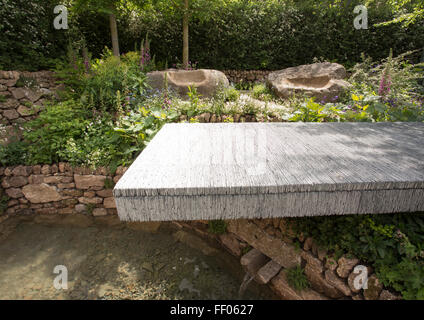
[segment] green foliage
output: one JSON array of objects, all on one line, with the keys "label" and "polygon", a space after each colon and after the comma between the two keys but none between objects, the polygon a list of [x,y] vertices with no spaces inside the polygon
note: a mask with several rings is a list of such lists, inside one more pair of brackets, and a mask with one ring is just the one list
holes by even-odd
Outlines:
[{"label": "green foliage", "polygon": [[293,268],[285,270],[286,274],[287,280],[290,286],[296,290],[297,291],[301,291],[306,289],[310,286],[309,282],[304,273],[304,269],[303,269],[299,266]]},{"label": "green foliage", "polygon": [[47,163],[58,162],[60,158],[58,153],[64,151],[68,146],[69,139],[75,139],[82,136],[86,128],[90,122],[90,116],[89,112],[73,101],[68,101],[55,105],[50,105],[35,119],[25,124],[24,138],[28,143],[29,162],[34,164],[41,163]]},{"label": "green foliage", "polygon": [[225,221],[221,220],[213,220],[208,222],[209,229],[208,229],[210,233],[216,234],[218,235],[223,234],[225,233],[227,228],[227,224]]},{"label": "green foliage", "polygon": [[[115,167],[132,161],[134,148],[114,130],[114,124],[110,116],[100,114],[94,110],[88,110],[78,102],[73,100],[50,105],[35,119],[25,124],[24,138],[25,152],[21,153],[26,155],[25,162],[32,164],[56,163],[60,161],[69,162],[73,165],[83,165],[93,167],[101,165]],[[6,150],[11,150],[8,146]]]},{"label": "green foliage", "polygon": [[200,97],[201,99],[201,94],[197,93],[197,88],[194,86],[190,86],[189,85],[187,94],[189,98],[189,104],[187,105],[183,108],[185,113],[189,119],[192,118],[199,113],[199,111],[201,108],[202,103]]},{"label": "green foliage", "polygon": [[55,16],[53,12],[54,6],[63,3],[58,0],[0,0],[0,70],[28,70],[32,71],[54,67],[55,64],[64,52],[63,49],[67,32],[63,30],[54,30],[52,22]]},{"label": "green foliage", "polygon": [[306,236],[313,237],[317,244],[335,252],[339,255],[346,253],[351,253],[363,261],[370,263],[375,269],[377,275],[384,285],[391,287],[400,292],[405,299],[422,299],[424,287],[424,213],[410,214],[355,215],[343,216],[294,218],[290,221],[297,232],[303,231]]},{"label": "green foliage", "polygon": [[274,99],[274,96],[267,86],[264,84],[256,84],[253,86],[252,93],[254,98],[265,101],[270,101]]},{"label": "green foliage", "polygon": [[131,147],[126,150],[127,155],[130,156],[137,154],[143,149],[161,128],[165,123],[174,121],[178,118],[179,114],[173,110],[166,110],[159,107],[152,107],[148,109],[141,106],[139,110],[130,112],[126,115],[121,117],[117,122],[114,130],[125,143]]},{"label": "green foliage", "polygon": [[189,85],[187,94],[189,98],[191,106],[193,109],[197,109],[199,105],[200,101],[201,94],[198,93],[197,89],[198,88],[194,86],[190,86]]},{"label": "green foliage", "polygon": [[401,23],[403,27],[407,28],[408,26],[424,19],[424,3],[420,0],[388,0],[387,2],[389,3],[395,16],[395,18],[389,21],[378,24],[378,26],[384,26],[389,25],[395,23]]},{"label": "green foliage", "polygon": [[247,247],[242,248],[241,253],[242,256],[249,252],[252,248],[250,245],[245,246]]},{"label": "green foliage", "polygon": [[6,146],[0,144],[0,164],[3,166],[11,166],[28,163],[27,156],[27,143],[14,139]]},{"label": "green foliage", "polygon": [[[355,0],[342,3],[332,4],[328,1],[279,1],[275,0],[259,1],[236,0],[223,3],[209,10],[209,20],[194,18],[190,22],[190,53],[192,61],[198,61],[201,68],[252,70],[260,69],[277,70],[283,68],[312,62],[315,57],[341,63],[350,66],[357,62],[362,52],[367,52],[375,61],[384,58],[391,47],[397,55],[408,50],[424,48],[424,40],[421,36],[424,29],[422,20],[408,27],[407,33],[401,25],[392,24],[378,28],[370,24],[391,20],[394,16],[390,5],[380,1],[368,4],[370,23],[368,30],[356,30],[353,26],[353,19],[357,16],[353,12],[354,6],[364,4],[363,1]],[[173,11],[160,8],[160,13],[156,11],[148,11],[140,12],[133,36],[142,37],[147,31],[151,36],[151,47],[158,61],[167,61],[174,64],[181,51],[181,23]]]},{"label": "green foliage", "polygon": [[241,80],[239,82],[234,85],[237,90],[252,90],[252,89],[254,85],[252,82],[248,82]]},{"label": "green foliage", "polygon": [[92,203],[88,203],[87,205],[86,203],[86,210],[88,215],[91,215],[92,214],[94,209],[95,209],[96,205]]},{"label": "green foliage", "polygon": [[116,185],[115,184],[111,178],[105,178],[104,183],[104,187],[107,189],[114,189],[112,188]]},{"label": "green foliage", "polygon": [[68,74],[72,82],[74,91],[74,97],[80,97],[81,103],[103,111],[112,112],[120,111],[122,109],[129,110],[131,106],[131,100],[141,96],[147,88],[145,72],[148,66],[140,66],[141,60],[138,52],[130,52],[123,56],[119,59],[112,55],[110,51],[106,49],[102,58],[93,60],[88,69],[81,73],[81,62],[76,61],[76,68],[77,72]]},{"label": "green foliage", "polygon": [[422,77],[421,64],[412,64],[406,59],[412,53],[406,53],[394,58],[390,56],[378,63],[374,63],[368,58],[363,57],[363,62],[354,66],[352,74],[349,80],[352,86],[342,97],[323,98],[323,101],[317,102],[313,99],[293,100],[291,104],[293,112],[285,115],[284,119],[291,121],[318,122],[347,121],[424,121],[424,91],[419,82]]},{"label": "green foliage", "polygon": [[233,87],[228,87],[230,88],[226,88],[224,92],[224,97],[226,101],[237,101],[240,97],[240,92],[236,89]]},{"label": "green foliage", "polygon": [[[261,69],[273,70],[312,62],[315,57],[346,64],[352,66],[364,51],[375,60],[384,58],[390,48],[397,54],[410,50],[424,48],[424,40],[422,36],[424,30],[422,1],[417,0],[403,1],[367,1],[371,25],[368,30],[356,30],[351,26],[355,15],[352,8],[364,2],[359,0],[334,4],[334,1],[281,1],[277,0],[257,1],[234,0],[210,1],[191,1],[190,38],[190,55],[192,61],[198,61],[201,68],[250,70]],[[0,69],[23,69],[34,70],[54,67],[60,58],[66,55],[66,44],[80,42],[82,38],[89,51],[96,57],[100,57],[105,45],[111,46],[108,14],[111,10],[105,2],[90,1],[92,10],[78,10],[73,1],[69,7],[69,30],[54,30],[52,22],[55,17],[53,9],[56,4],[68,4],[57,0],[0,0],[0,53]],[[124,5],[118,5],[113,10],[117,17],[121,52],[135,50],[147,33],[151,41],[151,48],[160,64],[177,64],[182,50],[181,10],[175,7],[173,1],[126,1]],[[374,25],[395,20],[403,23],[384,24],[378,27]],[[206,9],[198,4],[208,3]],[[154,5],[146,6],[149,2]]]},{"label": "green foliage", "polygon": [[223,122],[226,123],[234,123],[234,118],[231,116],[225,116]]}]

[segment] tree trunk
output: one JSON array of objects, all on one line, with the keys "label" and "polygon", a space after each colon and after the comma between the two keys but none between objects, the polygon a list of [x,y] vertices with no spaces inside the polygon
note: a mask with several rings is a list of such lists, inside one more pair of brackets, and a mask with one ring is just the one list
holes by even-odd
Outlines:
[{"label": "tree trunk", "polygon": [[116,17],[115,14],[110,14],[109,16],[110,24],[111,36],[112,44],[112,48],[114,56],[120,57],[119,46],[118,34]]},{"label": "tree trunk", "polygon": [[189,0],[184,0],[184,8],[185,10],[183,20],[183,66],[186,70],[188,68],[189,54],[189,11],[188,13],[189,5]]}]

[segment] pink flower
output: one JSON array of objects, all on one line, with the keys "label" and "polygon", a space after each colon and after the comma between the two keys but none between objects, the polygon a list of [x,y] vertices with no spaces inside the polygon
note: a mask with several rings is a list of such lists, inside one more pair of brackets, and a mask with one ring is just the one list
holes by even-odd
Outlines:
[{"label": "pink flower", "polygon": [[378,92],[380,96],[385,96],[389,94],[391,90],[391,79],[390,75],[386,75],[386,71],[385,70],[380,81],[379,90]]}]

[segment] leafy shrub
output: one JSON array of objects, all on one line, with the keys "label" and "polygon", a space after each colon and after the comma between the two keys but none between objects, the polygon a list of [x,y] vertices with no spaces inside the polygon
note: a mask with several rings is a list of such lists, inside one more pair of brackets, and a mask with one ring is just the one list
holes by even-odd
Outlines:
[{"label": "leafy shrub", "polygon": [[68,50],[68,60],[57,65],[56,72],[68,89],[66,99],[80,100],[88,108],[92,108],[106,112],[115,112],[123,110],[127,111],[139,101],[147,91],[148,87],[145,73],[154,68],[154,62],[146,59],[146,52],[141,57],[141,52],[129,52],[123,55],[119,58],[113,56],[110,50],[105,48],[101,58],[92,60],[88,56],[84,59],[79,56],[79,51],[69,45]]},{"label": "leafy shrub", "polygon": [[116,185],[115,184],[111,178],[105,178],[104,183],[104,187],[107,189],[114,189],[112,188]]},{"label": "leafy shrub", "polygon": [[424,299],[424,232],[424,213],[414,214],[357,215],[322,217],[305,217],[301,219],[294,218],[290,220],[295,230],[304,232],[306,236],[313,237],[317,244],[335,252],[339,255],[346,253],[351,253],[363,261],[371,264],[375,269],[377,275],[384,285],[391,287],[400,292],[405,299]]},{"label": "leafy shrub", "polygon": [[133,152],[138,152],[142,150],[161,128],[165,123],[175,121],[180,115],[174,110],[166,110],[158,107],[154,107],[147,109],[145,107],[141,107],[138,111],[132,111],[128,113],[128,115],[123,116],[118,120],[114,130],[126,144],[132,146],[127,151],[131,156]]},{"label": "leafy shrub", "polygon": [[251,82],[247,82],[245,81],[241,80],[237,83],[235,83],[234,87],[238,90],[250,90],[252,89],[254,84]]},{"label": "leafy shrub", "polygon": [[233,102],[238,100],[240,96],[240,92],[236,89],[234,87],[230,87],[226,89],[225,89],[224,93],[226,102],[227,101],[233,101]]},{"label": "leafy shrub", "polygon": [[303,269],[299,266],[293,268],[285,270],[286,274],[287,280],[290,286],[296,290],[297,291],[301,291],[307,289],[310,285],[308,279],[307,279]]},{"label": "leafy shrub", "polygon": [[58,152],[65,149],[67,146],[69,139],[75,139],[81,136],[90,122],[90,113],[79,104],[73,100],[53,105],[49,105],[45,110],[41,112],[37,118],[26,123],[25,127],[24,138],[28,143],[29,163],[47,163],[58,162],[60,158]]},{"label": "leafy shrub", "polygon": [[253,97],[260,100],[269,101],[273,100],[274,97],[272,93],[269,89],[265,84],[256,84],[255,86],[254,84],[252,91]]},{"label": "leafy shrub", "polygon": [[81,102],[94,107],[99,110],[111,112],[117,111],[122,107],[129,107],[128,101],[133,97],[141,96],[147,88],[146,77],[139,64],[139,57],[137,53],[132,52],[128,54],[120,60],[107,51],[102,59],[97,59],[91,65],[90,73],[83,76],[81,80]]},{"label": "leafy shrub", "polygon": [[55,16],[53,12],[54,6],[63,3],[58,0],[0,0],[0,43],[0,70],[27,70],[34,71],[53,67],[63,53],[64,43],[67,42],[64,30],[54,30],[52,22]]},{"label": "leafy shrub", "polygon": [[28,158],[27,151],[28,145],[24,142],[20,141],[16,139],[14,139],[6,146],[0,144],[0,164],[3,166],[12,166],[16,165],[25,164],[28,162]]},{"label": "leafy shrub", "polygon": [[[42,164],[66,161],[74,165],[84,165],[94,167],[102,165],[115,167],[132,161],[136,150],[123,139],[114,129],[114,124],[110,116],[98,113],[94,110],[88,110],[77,101],[69,100],[56,104],[49,105],[36,119],[30,121],[25,124],[24,138],[26,162],[32,164]],[[5,148],[9,153],[14,151],[9,146]]]}]

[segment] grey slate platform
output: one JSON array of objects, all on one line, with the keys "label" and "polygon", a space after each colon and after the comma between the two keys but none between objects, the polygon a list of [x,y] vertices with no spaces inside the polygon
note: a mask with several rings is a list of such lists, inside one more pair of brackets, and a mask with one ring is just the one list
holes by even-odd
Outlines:
[{"label": "grey slate platform", "polygon": [[289,217],[353,214],[409,212],[424,211],[424,123],[404,123],[222,123],[212,124],[166,124],[130,167],[114,188],[114,194],[120,219],[134,221],[210,220],[219,219]]}]

